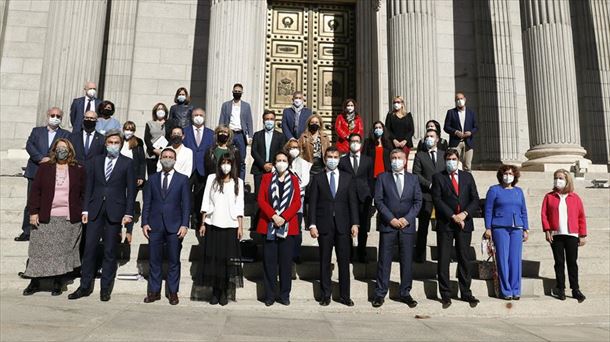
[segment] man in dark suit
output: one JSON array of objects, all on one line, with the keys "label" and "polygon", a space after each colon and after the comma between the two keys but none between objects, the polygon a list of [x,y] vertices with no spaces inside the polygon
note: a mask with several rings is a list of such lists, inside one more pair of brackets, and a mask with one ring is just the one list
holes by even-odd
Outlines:
[{"label": "man in dark suit", "polygon": [[293,95],[293,102],[292,106],[284,109],[282,119],[282,129],[287,141],[291,139],[299,139],[301,135],[307,128],[307,120],[312,114],[312,110],[304,106],[304,94],[300,91],[296,91]]},{"label": "man in dark suit", "polygon": [[251,108],[249,103],[241,100],[243,92],[243,86],[237,82],[233,87],[233,100],[222,103],[219,121],[219,125],[224,125],[230,128],[233,132],[233,144],[240,150],[240,178],[245,180],[245,167],[246,149],[247,145],[251,143],[253,131],[253,122]]},{"label": "man in dark suit", "polygon": [[349,173],[353,178],[358,200],[359,226],[357,242],[357,257],[359,262],[363,263],[367,263],[367,257],[366,246],[368,234],[370,227],[372,200],[374,192],[374,177],[373,179],[374,164],[372,158],[361,153],[362,142],[362,138],[358,133],[353,133],[349,136],[350,152],[341,158],[338,166],[339,170]]},{"label": "man in dark suit", "polygon": [[69,139],[74,147],[77,161],[85,166],[87,166],[97,155],[102,155],[106,153],[105,140],[104,135],[103,135],[95,130],[98,116],[95,111],[89,111],[84,114],[84,119],[82,123],[82,130],[74,131],[69,135]]},{"label": "man in dark suit", "polygon": [[275,129],[275,113],[270,110],[265,110],[263,115],[264,129],[255,133],[252,142],[251,155],[253,158],[253,163],[251,169],[251,174],[253,174],[255,187],[255,193],[258,194],[258,192],[263,174],[273,171],[273,165],[272,160],[276,153],[282,150],[286,142],[284,135]]},{"label": "man in dark suit", "polygon": [[[26,143],[26,150],[29,156],[24,176],[28,181],[26,199],[29,199],[29,195],[32,183],[36,174],[39,164],[49,161],[48,154],[49,150],[53,143],[58,139],[67,137],[70,133],[60,127],[63,116],[63,111],[57,107],[52,107],[47,112],[47,125],[33,128]],[[30,221],[29,209],[26,200],[26,205],[24,209],[22,228],[22,233],[13,240],[17,241],[29,241],[30,231],[31,226]]]},{"label": "man in dark suit", "polygon": [[465,95],[461,92],[457,92],[455,97],[456,107],[447,111],[444,124],[444,131],[449,134],[450,138],[449,143],[449,147],[457,148],[458,152],[462,158],[461,159],[464,171],[470,171],[473,157],[474,143],[474,135],[478,130],[475,114],[473,110],[465,107],[466,99]]},{"label": "man in dark suit", "polygon": [[70,120],[72,128],[72,132],[77,132],[81,131],[84,114],[89,111],[95,111],[99,104],[100,105],[102,101],[96,98],[97,93],[96,91],[97,85],[93,82],[87,82],[84,87],[85,96],[74,99],[71,105],[70,110]]},{"label": "man in dark suit", "polygon": [[136,181],[131,159],[120,154],[123,141],[121,130],[110,130],[105,135],[106,156],[100,155],[94,158],[87,169],[87,180],[86,191],[83,203],[83,213],[82,222],[87,225],[87,230],[85,246],[81,269],[81,279],[79,288],[67,297],[71,300],[91,295],[94,287],[96,256],[97,247],[101,236],[104,244],[104,256],[103,260],[100,297],[101,301],[109,301],[117,268],[116,253],[117,236],[121,232],[121,227],[131,222],[134,214]]},{"label": "man in dark suit", "polygon": [[352,176],[348,173],[338,170],[340,154],[336,147],[332,146],[325,151],[325,159],[326,165],[325,172],[321,172],[312,178],[309,190],[309,226],[311,238],[318,238],[320,258],[320,281],[322,296],[319,305],[328,306],[331,300],[331,260],[333,245],[335,249],[339,271],[340,301],[343,305],[351,306],[355,305],[350,297],[350,284],[349,261],[351,245],[351,237],[358,236],[358,205],[356,192],[352,180]]},{"label": "man in dark suit", "polygon": [[201,108],[195,108],[192,112],[192,126],[184,129],[184,136],[183,145],[192,150],[193,156],[193,171],[190,178],[190,185],[192,190],[191,205],[192,203],[191,216],[192,227],[194,228],[201,226],[200,217],[200,210],[207,177],[204,164],[205,155],[214,143],[214,132],[210,129],[204,126],[205,118],[205,111]]},{"label": "man in dark suit", "polygon": [[479,301],[472,294],[470,289],[471,279],[468,252],[471,244],[472,232],[474,228],[473,215],[479,208],[479,197],[473,176],[468,172],[458,171],[459,153],[454,149],[449,148],[445,153],[445,170],[432,176],[432,198],[436,212],[437,226],[438,268],[438,282],[443,308],[448,308],[451,304],[451,293],[449,275],[450,254],[455,240],[455,250],[458,263],[458,274],[459,286],[462,300],[469,302],[471,307],[475,307]]},{"label": "man in dark suit", "polygon": [[182,241],[188,231],[189,217],[191,210],[191,195],[189,178],[175,171],[173,167],[176,161],[176,152],[170,148],[166,148],[161,152],[160,160],[163,170],[154,174],[150,177],[144,188],[143,195],[142,228],[144,236],[149,240],[149,254],[150,272],[147,295],[144,299],[144,303],[150,303],[160,299],[162,275],[162,268],[164,243],[167,247],[169,266],[167,278],[167,285],[169,292],[169,304],[174,305],[179,303],[178,295],[180,276],[180,254],[182,247]]},{"label": "man in dark suit", "polygon": [[425,144],[425,151],[418,151],[414,159],[413,172],[418,178],[422,193],[423,199],[423,204],[418,216],[417,242],[413,260],[418,263],[423,263],[426,259],[426,252],[428,231],[428,227],[432,213],[433,205],[431,192],[432,184],[432,175],[445,169],[444,156],[444,150],[438,149],[439,133],[436,129],[428,129],[424,140]]},{"label": "man in dark suit", "polygon": [[416,231],[416,217],[422,205],[422,194],[417,182],[417,177],[409,173],[405,169],[407,158],[405,152],[401,149],[394,149],[390,155],[392,172],[384,172],[378,176],[375,191],[375,203],[380,217],[378,230],[380,234],[379,239],[379,254],[377,270],[377,284],[373,301],[373,307],[379,307],[383,305],[384,299],[388,291],[391,269],[393,247],[398,243],[400,254],[400,300],[412,308],[418,305],[410,294],[412,286],[412,263],[414,238]]}]

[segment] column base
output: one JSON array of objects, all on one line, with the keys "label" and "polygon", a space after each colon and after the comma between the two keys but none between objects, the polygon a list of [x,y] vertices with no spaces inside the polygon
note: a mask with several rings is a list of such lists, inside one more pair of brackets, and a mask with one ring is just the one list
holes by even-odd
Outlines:
[{"label": "column base", "polygon": [[585,159],[586,150],[580,146],[576,145],[543,145],[534,147],[527,151],[525,156],[529,159],[522,164],[522,169],[526,171],[535,171],[552,172],[559,168],[563,168],[568,170],[579,160]]}]

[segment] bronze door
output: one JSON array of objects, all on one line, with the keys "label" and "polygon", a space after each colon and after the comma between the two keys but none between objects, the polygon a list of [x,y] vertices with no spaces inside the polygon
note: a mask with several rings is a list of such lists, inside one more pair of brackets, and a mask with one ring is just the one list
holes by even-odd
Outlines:
[{"label": "bronze door", "polygon": [[356,89],[355,60],[355,13],[353,5],[346,5],[276,2],[271,2],[268,8],[267,22],[265,98],[265,106],[281,116],[282,110],[291,105],[293,92],[299,90],[305,94],[305,103],[313,112],[322,116],[326,127],[333,125],[335,116],[340,113],[343,100],[355,96]]}]

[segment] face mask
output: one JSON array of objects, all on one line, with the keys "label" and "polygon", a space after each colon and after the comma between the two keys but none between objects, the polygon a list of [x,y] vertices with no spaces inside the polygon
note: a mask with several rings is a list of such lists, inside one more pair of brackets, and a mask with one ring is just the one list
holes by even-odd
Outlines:
[{"label": "face mask", "polygon": [[347,106],[346,109],[348,113],[353,113],[355,109],[354,106]]},{"label": "face mask", "polygon": [[68,149],[61,147],[59,148],[57,148],[55,153],[58,160],[62,160],[62,161],[67,159],[69,153]]},{"label": "face mask", "polygon": [[458,168],[458,161],[456,160],[447,160],[446,163],[446,168],[449,173],[455,172]]},{"label": "face mask", "polygon": [[48,120],[49,125],[53,127],[58,127],[60,125],[61,121],[61,119],[56,117],[50,117]]},{"label": "face mask", "polygon": [[317,124],[310,124],[309,127],[309,131],[312,133],[314,133],[319,130],[320,126]]},{"label": "face mask", "polygon": [[288,167],[288,163],[286,162],[277,162],[275,165],[276,170],[280,173],[282,173],[286,171]]},{"label": "face mask", "polygon": [[217,137],[217,141],[222,144],[225,144],[228,140],[229,136],[226,134],[218,134]]},{"label": "face mask", "polygon": [[383,135],[383,129],[381,128],[376,128],[374,131],[375,136],[379,138],[380,137]]},{"label": "face mask", "polygon": [[160,160],[161,165],[164,170],[169,170],[173,169],[174,166],[176,161],[173,159],[168,158],[164,158]]},{"label": "face mask", "polygon": [[182,136],[171,136],[170,141],[171,144],[174,145],[178,145],[182,143]]},{"label": "face mask", "polygon": [[117,157],[119,155],[120,151],[120,144],[109,144],[111,145],[106,145],[106,149],[109,156],[113,157]]},{"label": "face mask", "polygon": [[339,161],[339,159],[333,158],[327,158],[326,161],[326,166],[327,166],[329,170],[334,170],[337,168]]},{"label": "face mask", "polygon": [[237,92],[233,92],[233,98],[236,100],[240,100],[242,96],[242,93]]},{"label": "face mask", "polygon": [[221,170],[225,175],[230,173],[231,169],[231,164],[222,164],[221,166]]},{"label": "face mask", "polygon": [[350,148],[353,153],[360,151],[361,147],[361,143],[357,142],[353,142],[350,144]]},{"label": "face mask", "polygon": [[186,101],[186,96],[184,95],[180,95],[177,97],[177,101],[180,103],[182,103]]},{"label": "face mask", "polygon": [[301,107],[299,106],[303,105],[303,100],[301,99],[295,99],[294,98],[293,103],[295,107]]},{"label": "face mask", "polygon": [[512,183],[514,180],[514,175],[503,175],[503,179],[502,177],[504,183],[507,184],[512,184]]},{"label": "face mask", "polygon": [[403,170],[404,166],[404,161],[401,159],[393,159],[391,162],[391,167],[394,172],[399,172]]},{"label": "face mask", "polygon": [[300,154],[300,150],[297,148],[291,148],[289,151],[290,156],[293,158],[295,158],[299,156]]},{"label": "face mask", "polygon": [[167,113],[163,110],[158,110],[156,113],[156,115],[158,119],[162,119],[165,118],[166,114]]},{"label": "face mask", "polygon": [[112,109],[103,109],[102,114],[105,116],[112,116],[114,112]]},{"label": "face mask", "polygon": [[426,146],[429,148],[435,147],[434,146],[436,142],[434,138],[430,137],[426,137],[425,142]]},{"label": "face mask", "polygon": [[124,138],[127,140],[129,140],[132,136],[133,138],[134,132],[132,131],[127,130],[123,132],[124,134]]},{"label": "face mask", "polygon": [[563,179],[554,179],[554,187],[559,190],[563,190],[564,189],[566,185],[566,181]]},{"label": "face mask", "polygon": [[96,126],[96,121],[86,120],[84,120],[83,123],[84,130],[89,133],[94,131]]},{"label": "face mask", "polygon": [[455,101],[457,102],[456,103],[457,107],[464,107],[465,103],[465,99],[460,99]]},{"label": "face mask", "polygon": [[402,108],[402,104],[400,103],[394,103],[393,106],[394,109],[397,110],[401,109]]},{"label": "face mask", "polygon": [[86,93],[88,97],[93,98],[96,96],[96,89],[88,89]]},{"label": "face mask", "polygon": [[202,116],[196,115],[198,116],[193,117],[193,123],[198,126],[199,126],[203,125],[204,121],[204,120],[203,116]]},{"label": "face mask", "polygon": [[272,120],[268,120],[264,121],[265,130],[270,131],[274,129],[275,122]]}]

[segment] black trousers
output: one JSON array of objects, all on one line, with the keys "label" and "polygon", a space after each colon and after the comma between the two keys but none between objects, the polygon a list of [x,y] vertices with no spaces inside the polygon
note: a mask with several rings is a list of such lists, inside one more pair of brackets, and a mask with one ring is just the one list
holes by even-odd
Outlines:
[{"label": "black trousers", "polygon": [[26,205],[24,208],[23,217],[22,228],[23,234],[29,236],[30,234],[31,227],[30,222],[29,207],[28,205],[30,193],[33,181],[33,179],[27,178],[27,186],[26,201]]},{"label": "black trousers", "polygon": [[433,208],[433,202],[429,201],[423,201],[423,204],[418,215],[418,225],[416,245],[414,257],[414,260],[422,262],[426,260],[427,244],[428,228]]},{"label": "black trousers", "polygon": [[333,246],[335,249],[336,256],[339,272],[340,298],[346,299],[350,299],[350,275],[349,270],[351,243],[351,234],[338,234],[336,228],[336,222],[337,218],[333,218],[334,227],[328,232],[319,236],[318,238],[320,258],[320,281],[321,285],[322,299],[330,298],[332,294],[331,279],[331,261]]},{"label": "black trousers", "polygon": [[359,219],[360,225],[357,238],[358,243],[357,246],[357,255],[363,258],[367,256],[366,249],[367,241],[368,237],[368,233],[370,230],[371,215],[370,214],[372,203],[372,199],[366,199],[363,203],[359,203]]},{"label": "black trousers", "polygon": [[578,275],[578,267],[577,263],[578,253],[578,244],[579,240],[577,237],[566,235],[554,235],[551,245],[555,263],[554,266],[556,277],[556,287],[560,289],[565,289],[565,265],[567,262],[567,267],[569,279],[570,287],[573,290],[579,290]]},{"label": "black trousers", "polygon": [[202,201],[204,193],[206,181],[206,177],[201,175],[195,170],[192,174],[190,178],[190,184],[192,192],[191,195],[191,228],[198,230],[201,224],[201,209]]},{"label": "black trousers", "polygon": [[157,172],[157,167],[158,157],[157,157],[153,159],[146,159],[147,173],[148,178],[150,178],[150,176]]},{"label": "black trousers", "polygon": [[265,239],[263,247],[264,286],[265,290],[265,299],[273,301],[276,299],[276,294],[278,270],[279,265],[279,279],[280,291],[279,296],[281,300],[289,300],[291,288],[294,236],[287,236],[285,239],[279,238],[272,240]]},{"label": "black trousers", "polygon": [[460,293],[463,298],[472,295],[470,288],[471,282],[470,260],[468,258],[468,252],[471,243],[472,233],[455,229],[450,231],[437,231],[438,261],[437,267],[439,290],[442,298],[450,298],[451,294],[450,284],[449,269],[451,250],[455,240],[455,249],[458,262],[458,277]]}]

